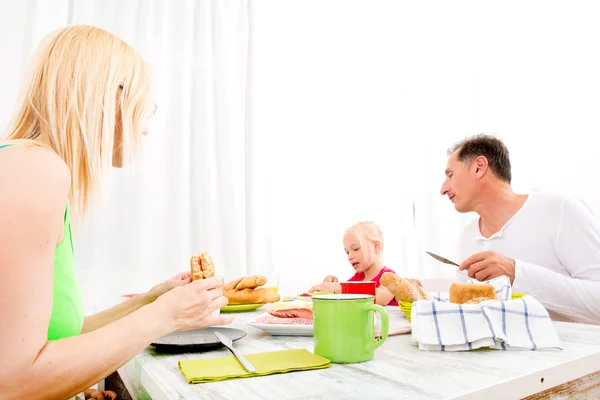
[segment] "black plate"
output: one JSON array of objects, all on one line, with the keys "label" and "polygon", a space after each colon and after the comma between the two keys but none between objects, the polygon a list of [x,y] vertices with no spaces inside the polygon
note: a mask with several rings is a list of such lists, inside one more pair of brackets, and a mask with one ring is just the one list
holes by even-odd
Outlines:
[{"label": "black plate", "polygon": [[246,336],[246,332],[242,330],[232,328],[216,327],[210,327],[205,329],[185,332],[177,332],[161,337],[151,344],[157,351],[166,352],[178,352],[201,351],[205,351],[217,349],[224,345],[216,338],[213,332],[217,331],[229,337],[232,341],[236,341]]}]

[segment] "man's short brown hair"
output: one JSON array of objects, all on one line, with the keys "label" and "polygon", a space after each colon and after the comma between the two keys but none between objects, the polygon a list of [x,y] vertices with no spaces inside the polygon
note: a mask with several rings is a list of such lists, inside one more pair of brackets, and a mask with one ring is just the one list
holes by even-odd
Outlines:
[{"label": "man's short brown hair", "polygon": [[486,157],[490,170],[500,179],[510,184],[511,182],[511,166],[508,149],[501,140],[491,135],[485,134],[480,134],[465,139],[458,143],[448,150],[448,156],[458,151],[457,158],[460,162],[468,163],[480,156]]}]

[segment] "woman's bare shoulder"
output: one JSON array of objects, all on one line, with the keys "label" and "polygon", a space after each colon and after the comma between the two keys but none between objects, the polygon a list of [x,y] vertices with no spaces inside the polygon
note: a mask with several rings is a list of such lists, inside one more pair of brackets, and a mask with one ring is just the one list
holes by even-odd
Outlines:
[{"label": "woman's bare shoulder", "polygon": [[14,145],[0,149],[0,184],[3,194],[0,198],[0,208],[3,199],[7,202],[11,203],[19,198],[23,201],[43,201],[47,203],[61,202],[65,205],[68,195],[71,178],[69,169],[64,161],[50,149],[39,146],[23,145]]},{"label": "woman's bare shoulder", "polygon": [[17,176],[37,175],[41,178],[51,178],[58,179],[62,181],[66,179],[70,181],[70,172],[68,167],[64,161],[53,151],[45,147],[33,145],[17,144],[0,149],[0,171],[4,171]]}]

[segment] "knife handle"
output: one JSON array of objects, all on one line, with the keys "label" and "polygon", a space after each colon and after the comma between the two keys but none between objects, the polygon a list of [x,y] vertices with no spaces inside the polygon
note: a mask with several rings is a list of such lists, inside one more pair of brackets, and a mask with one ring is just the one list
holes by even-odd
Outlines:
[{"label": "knife handle", "polygon": [[247,371],[252,373],[256,372],[256,370],[242,355],[238,353],[236,349],[232,347],[228,347],[229,349],[239,361],[242,365]]}]

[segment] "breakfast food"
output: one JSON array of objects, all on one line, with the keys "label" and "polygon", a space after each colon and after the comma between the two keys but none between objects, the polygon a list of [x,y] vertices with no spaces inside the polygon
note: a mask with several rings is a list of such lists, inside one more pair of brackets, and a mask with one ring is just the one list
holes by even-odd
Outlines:
[{"label": "breakfast food", "polygon": [[426,300],[430,298],[418,283],[413,283],[411,280],[399,277],[397,274],[390,272],[385,272],[381,277],[380,282],[393,294],[397,301],[402,302],[407,302],[411,303],[418,300]]},{"label": "breakfast food", "polygon": [[302,308],[312,310],[313,308],[313,304],[312,300],[307,301],[305,300],[294,300],[290,301],[286,301],[273,303],[270,310],[282,310]]},{"label": "breakfast food", "polygon": [[468,300],[463,304],[478,304],[484,301],[495,300],[494,298],[488,297],[479,297]]},{"label": "breakfast food", "polygon": [[192,255],[190,260],[191,276],[192,280],[196,280],[209,278],[215,276],[215,270],[212,258],[205,251],[204,253]]},{"label": "breakfast food", "polygon": [[422,287],[422,285],[420,281],[416,279],[407,278],[407,280],[414,284]]},{"label": "breakfast food", "polygon": [[261,288],[253,289],[248,288],[240,290],[234,289],[224,291],[223,295],[228,298],[230,304],[248,304],[267,303],[279,301],[280,297],[276,291],[270,288]]},{"label": "breakfast food", "polygon": [[226,284],[223,289],[227,291],[228,290],[233,290],[254,289],[267,283],[267,279],[263,276],[259,275],[255,275],[250,277],[243,277],[232,281]]},{"label": "breakfast food", "polygon": [[295,308],[296,309],[278,310],[273,310],[269,311],[270,315],[280,318],[299,318],[313,320],[313,311],[309,309]]},{"label": "breakfast food", "polygon": [[272,310],[267,313],[256,318],[253,322],[262,324],[305,325],[313,325],[313,312],[311,309],[303,308],[290,308],[288,309]]},{"label": "breakfast food", "polygon": [[[485,298],[487,300],[493,300],[496,298],[495,294],[495,290],[493,286],[489,284],[461,283],[455,283],[450,286],[449,301],[452,303],[461,304],[465,304],[469,301],[474,301],[479,298],[478,302],[482,301],[481,298]],[[471,304],[479,304],[477,303],[468,303]]]},{"label": "breakfast food", "polygon": [[237,284],[243,279],[243,277],[229,282],[224,285],[223,288],[224,291],[234,290]]},{"label": "breakfast food", "polygon": [[309,309],[295,308],[297,309],[277,310],[273,310],[269,311],[270,315],[280,318],[296,318],[313,319],[313,311]]}]

